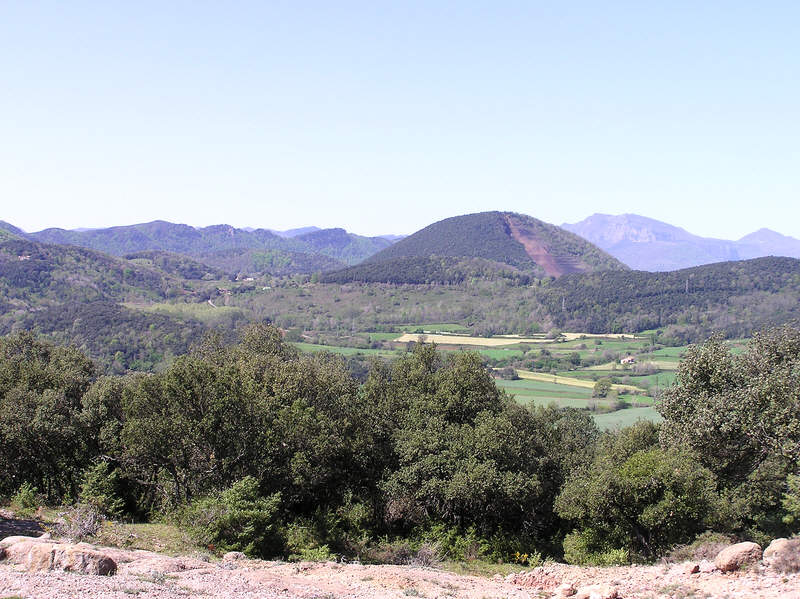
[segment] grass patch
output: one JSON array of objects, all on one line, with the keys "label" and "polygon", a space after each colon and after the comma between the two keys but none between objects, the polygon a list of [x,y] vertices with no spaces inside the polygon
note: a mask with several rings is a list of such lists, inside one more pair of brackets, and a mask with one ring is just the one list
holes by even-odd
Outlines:
[{"label": "grass patch", "polygon": [[397,356],[397,352],[393,350],[367,349],[356,348],[325,345],[315,344],[303,342],[293,342],[290,344],[298,348],[301,352],[308,353],[313,353],[326,351],[332,353],[348,356],[353,355],[375,355],[389,357]]},{"label": "grass patch", "polygon": [[207,325],[212,326],[227,324],[232,322],[250,320],[250,313],[241,308],[221,305],[213,306],[206,302],[204,303],[162,303],[146,305],[126,303],[126,307],[144,312],[161,314],[181,320],[193,319],[202,322]]},{"label": "grass patch", "polygon": [[151,551],[173,556],[193,554],[198,553],[198,547],[183,530],[174,525],[161,523],[133,523],[107,522],[93,539],[96,544],[127,549]]},{"label": "grass patch", "polygon": [[523,566],[517,563],[500,563],[480,560],[471,560],[469,561],[445,561],[440,564],[441,569],[460,575],[464,575],[479,576],[489,578],[498,574],[504,577],[513,573],[518,573],[522,571],[531,571],[533,567]]},{"label": "grass patch", "polygon": [[[545,382],[549,383],[594,389],[594,381],[582,380],[577,378],[551,374],[539,373],[523,370],[517,370],[517,374],[523,379]],[[611,387],[618,392],[634,392],[641,390],[633,385],[625,385],[615,384]]]},{"label": "grass patch", "polygon": [[629,408],[604,414],[599,414],[593,415],[596,425],[602,430],[611,430],[618,429],[633,425],[639,420],[648,420],[654,422],[660,422],[664,420],[654,407],[643,407],[641,408]]}]

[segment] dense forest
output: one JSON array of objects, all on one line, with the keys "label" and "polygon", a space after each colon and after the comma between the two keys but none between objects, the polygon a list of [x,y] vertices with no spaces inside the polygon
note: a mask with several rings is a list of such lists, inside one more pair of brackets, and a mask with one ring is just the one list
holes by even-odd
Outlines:
[{"label": "dense forest", "polygon": [[352,282],[406,284],[442,284],[457,285],[477,279],[490,281],[497,279],[505,279],[517,286],[528,285],[534,279],[530,274],[503,263],[479,258],[471,258],[433,255],[422,257],[401,257],[379,262],[367,262],[349,268],[321,274],[320,283],[348,283]]},{"label": "dense forest", "polygon": [[591,332],[619,332],[638,331],[680,324],[691,331],[692,341],[716,331],[732,336],[746,336],[755,329],[797,318],[800,293],[800,261],[792,258],[767,257],[743,261],[719,263],[670,272],[650,273],[642,271],[626,271],[567,275],[551,283],[539,297],[558,326],[568,330],[581,330]]},{"label": "dense forest", "polygon": [[77,349],[56,346],[23,332],[0,339],[0,462],[0,496],[32,492],[53,503],[76,501],[110,517],[145,520],[166,515],[186,528],[201,545],[267,557],[315,558],[346,557],[385,562],[427,547],[449,557],[513,560],[516,553],[563,558],[572,563],[609,564],[652,560],[708,531],[762,542],[800,530],[800,328],[785,326],[757,334],[746,353],[735,355],[716,339],[690,349],[679,370],[677,383],[664,394],[659,408],[664,424],[641,423],[618,432],[600,433],[587,413],[573,409],[523,408],[498,389],[476,353],[441,354],[423,343],[392,363],[374,362],[363,385],[351,376],[342,360],[329,354],[299,355],[274,327],[249,325],[234,343],[213,335],[158,374],[107,376]]}]

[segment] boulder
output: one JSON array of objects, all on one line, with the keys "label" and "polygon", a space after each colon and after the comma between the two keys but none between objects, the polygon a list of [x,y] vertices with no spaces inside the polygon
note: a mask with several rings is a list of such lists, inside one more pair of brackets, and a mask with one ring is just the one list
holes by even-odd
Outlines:
[{"label": "boulder", "polygon": [[576,594],[576,590],[572,584],[566,583],[562,583],[556,590],[555,596],[560,597],[571,597]]},{"label": "boulder", "polygon": [[764,551],[763,558],[765,561],[770,560],[776,557],[786,556],[800,552],[800,539],[795,539],[779,538],[772,541]]},{"label": "boulder", "polygon": [[6,560],[21,565],[28,571],[41,571],[58,570],[69,571],[83,574],[104,575],[113,575],[117,569],[117,564],[112,558],[85,543],[73,544],[55,542],[29,537],[7,537],[0,544],[3,548]]},{"label": "boulder", "polygon": [[575,599],[617,599],[619,595],[617,589],[613,586],[605,584],[596,584],[579,589],[575,595]]},{"label": "boulder", "polygon": [[751,542],[744,542],[731,545],[719,552],[715,559],[715,564],[716,568],[723,572],[729,572],[737,570],[746,565],[757,563],[762,558],[762,549],[758,544]]},{"label": "boulder", "polygon": [[791,571],[800,565],[800,538],[787,539],[785,538],[780,538],[772,541],[768,547],[764,550],[763,559],[766,564],[781,571],[787,570]]}]

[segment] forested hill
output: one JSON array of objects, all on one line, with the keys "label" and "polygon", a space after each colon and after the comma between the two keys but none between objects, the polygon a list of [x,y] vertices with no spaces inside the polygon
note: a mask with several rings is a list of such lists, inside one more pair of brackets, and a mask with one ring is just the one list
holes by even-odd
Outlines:
[{"label": "forested hill", "polygon": [[22,329],[35,330],[65,344],[74,344],[91,355],[108,369],[122,371],[130,368],[146,370],[153,368],[170,355],[182,354],[203,334],[204,325],[190,319],[177,320],[165,315],[141,313],[122,307],[119,302],[138,302],[161,301],[195,295],[188,283],[190,278],[204,270],[204,265],[191,265],[184,258],[158,254],[129,261],[84,248],[45,244],[19,239],[0,243],[0,334]]},{"label": "forested hill", "polygon": [[532,279],[530,274],[514,267],[499,262],[478,258],[442,256],[412,257],[397,258],[381,262],[368,262],[345,269],[323,274],[320,281],[324,283],[349,283],[353,282],[370,283],[415,284],[446,284],[453,285],[460,284],[476,279],[487,281],[503,279],[514,285],[528,285]]},{"label": "forested hill", "polygon": [[559,327],[569,330],[584,330],[588,332],[617,332],[640,331],[678,323],[690,325],[698,338],[704,332],[723,332],[730,336],[748,335],[755,329],[775,323],[782,323],[800,316],[800,259],[769,257],[743,261],[725,262],[669,272],[621,271],[563,276],[542,291],[540,299]]},{"label": "forested hill", "polygon": [[296,236],[294,239],[304,244],[311,252],[317,252],[350,265],[355,264],[383,249],[390,246],[392,242],[382,237],[365,237],[349,233],[340,227],[313,231]]},{"label": "forested hill", "polygon": [[[69,230],[54,228],[32,233],[25,233],[11,225],[0,226],[2,230],[39,242],[80,246],[120,256],[143,251],[159,250],[191,256],[212,263],[218,255],[228,256],[237,253],[243,256],[248,250],[301,253],[323,256],[335,260],[333,267],[340,263],[347,265],[356,263],[391,244],[387,239],[380,237],[366,237],[349,233],[343,229],[311,229],[305,233],[289,236],[279,235],[268,229],[242,229],[223,224],[199,228],[162,221],[154,221],[148,223],[89,230]],[[289,263],[303,263],[303,259],[289,259]]]},{"label": "forested hill", "polygon": [[[592,244],[571,233],[528,216],[513,213],[495,212],[485,212],[449,218],[430,225],[365,260],[365,264],[385,263],[402,258],[427,258],[434,256],[472,258],[479,258],[504,264],[538,276],[559,276],[573,272],[625,269],[624,265]],[[386,271],[386,278],[392,274],[390,266]]]},{"label": "forested hill", "polygon": [[107,299],[122,301],[138,299],[160,299],[181,295],[184,291],[183,278],[171,276],[160,270],[84,248],[44,244],[23,240],[11,240],[0,244],[0,298],[16,300],[17,305],[34,305],[45,303]]}]

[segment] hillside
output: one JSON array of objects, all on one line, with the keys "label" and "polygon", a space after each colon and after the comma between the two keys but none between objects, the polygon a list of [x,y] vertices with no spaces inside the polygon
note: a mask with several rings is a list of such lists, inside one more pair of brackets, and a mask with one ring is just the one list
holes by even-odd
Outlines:
[{"label": "hillside", "polygon": [[350,265],[357,263],[381,250],[390,246],[392,242],[382,237],[365,237],[349,233],[341,228],[332,228],[314,231],[297,236],[295,239],[301,242],[310,250],[327,256]]},{"label": "hillside", "polygon": [[311,253],[274,249],[239,249],[235,248],[202,254],[199,257],[202,261],[226,272],[251,276],[266,274],[274,276],[283,276],[295,274],[309,274],[340,269],[346,266],[345,263],[322,254]]},{"label": "hillside", "polygon": [[770,256],[783,256],[800,258],[800,240],[778,234],[767,229],[762,229],[737,241],[707,238],[694,235],[681,228],[653,219],[634,214],[613,215],[595,214],[580,222],[572,224],[564,223],[562,227],[597,245],[633,269],[651,271],[668,271],[719,262]]},{"label": "hillside", "polygon": [[430,256],[426,257],[400,257],[381,262],[368,262],[345,269],[326,273],[321,276],[320,281],[326,283],[341,283],[360,282],[364,283],[421,284],[461,284],[473,278],[478,278],[486,281],[504,279],[515,285],[525,285],[530,283],[531,278],[529,274],[509,265],[485,259],[447,256]]},{"label": "hillside", "polygon": [[652,329],[682,322],[694,330],[694,340],[717,331],[733,336],[745,336],[762,327],[785,322],[800,317],[800,260],[780,257],[768,257],[742,261],[724,262],[664,273],[637,271],[626,271],[570,275],[560,278],[542,292],[540,299],[557,325],[567,330],[583,330],[589,332],[622,332]]},{"label": "hillside", "polygon": [[181,254],[156,250],[147,250],[125,255],[124,258],[136,264],[157,268],[166,273],[190,280],[215,279],[223,279],[228,278],[227,272],[210,266]]},{"label": "hillside", "polygon": [[[536,275],[557,277],[569,273],[602,270],[625,269],[624,265],[578,236],[528,216],[513,213],[495,212],[485,212],[449,218],[430,225],[365,260],[364,264],[387,264],[396,259],[413,257],[426,258],[433,256],[479,258],[504,264]],[[386,276],[391,276],[391,270],[387,267]]]},{"label": "hillside", "polygon": [[[240,260],[233,260],[232,273],[245,272],[252,274],[262,262],[267,268],[257,271],[272,274],[302,273],[333,269],[356,263],[393,243],[382,237],[366,237],[349,233],[343,229],[321,229],[310,227],[280,232],[263,229],[241,229],[226,225],[216,225],[199,228],[162,221],[154,222],[100,229],[70,230],[54,228],[32,233],[25,233],[10,225],[0,226],[0,230],[44,243],[80,246],[119,256],[145,251],[169,252],[194,257],[221,268],[234,256],[241,256]],[[258,253],[280,252],[265,260],[247,255],[248,250]]]},{"label": "hillside", "polygon": [[184,258],[156,253],[148,257],[126,260],[84,248],[44,244],[25,240],[12,240],[0,244],[0,335],[22,329],[35,330],[59,342],[79,346],[108,369],[120,371],[130,368],[148,370],[169,356],[184,353],[202,334],[205,325],[190,319],[178,320],[165,315],[140,313],[120,306],[119,302],[149,302],[196,296],[197,301],[202,300],[190,286],[190,279],[209,269],[202,265],[199,270]]},{"label": "hillside", "polygon": [[138,299],[160,299],[182,295],[184,291],[183,280],[159,270],[83,248],[45,244],[22,240],[13,240],[0,244],[0,296],[21,306],[27,306],[68,301],[90,301],[104,299],[123,301]]}]

